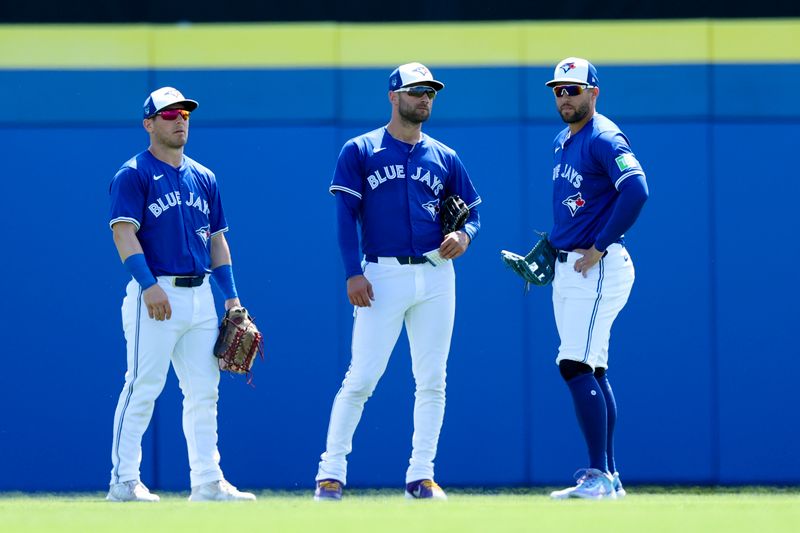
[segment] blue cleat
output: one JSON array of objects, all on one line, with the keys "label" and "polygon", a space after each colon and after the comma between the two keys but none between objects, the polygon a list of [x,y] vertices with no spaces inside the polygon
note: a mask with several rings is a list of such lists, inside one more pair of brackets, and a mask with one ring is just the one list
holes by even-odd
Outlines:
[{"label": "blue cleat", "polygon": [[343,486],[341,482],[335,479],[325,479],[317,481],[314,496],[314,501],[338,501],[342,499]]},{"label": "blue cleat", "polygon": [[624,498],[627,494],[620,480],[619,472],[615,472],[613,475],[613,486],[616,493],[617,499]]},{"label": "blue cleat", "polygon": [[447,495],[437,483],[430,479],[422,479],[407,484],[405,494],[406,499],[424,499],[447,500]]},{"label": "blue cleat", "polygon": [[551,498],[556,499],[578,498],[599,500],[602,499],[617,499],[617,494],[614,488],[614,482],[611,475],[592,468],[578,470],[575,475],[577,482],[576,486],[565,489],[559,491],[555,491],[550,494]]}]

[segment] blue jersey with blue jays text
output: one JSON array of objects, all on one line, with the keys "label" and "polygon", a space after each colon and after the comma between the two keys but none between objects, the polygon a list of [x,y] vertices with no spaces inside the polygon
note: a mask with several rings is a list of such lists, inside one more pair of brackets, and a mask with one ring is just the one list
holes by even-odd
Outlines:
[{"label": "blue jersey with blue jays text", "polygon": [[148,151],[144,151],[125,163],[113,178],[110,188],[111,199],[110,226],[122,221],[134,224],[148,265],[154,275],[200,275],[211,271],[211,237],[228,229],[215,176],[212,171],[185,156],[180,167],[176,168],[156,158]]},{"label": "blue jersey with blue jays text", "polygon": [[645,176],[642,168],[632,152],[627,139],[616,125],[603,115],[597,113],[574,137],[569,135],[570,129],[566,128],[557,135],[554,141],[553,194],[554,225],[550,237],[551,243],[560,250],[589,249],[610,218],[618,195],[618,188],[624,180],[635,175]]},{"label": "blue jersey with blue jays text", "polygon": [[343,192],[359,198],[359,216],[362,250],[366,254],[378,256],[419,256],[440,246],[443,238],[439,212],[440,203],[450,195],[458,194],[472,211],[481,201],[465,168],[455,151],[423,133],[421,141],[414,146],[396,139],[383,127],[349,140],[342,148],[330,189],[330,193]]}]

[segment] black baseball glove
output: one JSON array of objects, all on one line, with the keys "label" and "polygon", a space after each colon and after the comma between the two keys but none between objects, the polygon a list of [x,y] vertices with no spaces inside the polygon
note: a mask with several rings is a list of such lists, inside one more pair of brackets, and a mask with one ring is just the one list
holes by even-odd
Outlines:
[{"label": "black baseball glove", "polygon": [[536,233],[541,237],[529,253],[524,257],[509,251],[501,250],[501,260],[526,282],[526,288],[531,284],[542,286],[548,285],[553,279],[555,272],[555,263],[557,256],[557,251],[549,242],[547,233]]},{"label": "black baseball glove", "polygon": [[452,195],[445,199],[440,208],[440,216],[442,224],[443,235],[447,235],[462,228],[468,218],[470,211],[465,202],[457,195]]}]

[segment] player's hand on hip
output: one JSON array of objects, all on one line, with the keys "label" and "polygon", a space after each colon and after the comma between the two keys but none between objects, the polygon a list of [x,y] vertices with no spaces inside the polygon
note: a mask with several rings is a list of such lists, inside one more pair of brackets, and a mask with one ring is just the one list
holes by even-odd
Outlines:
[{"label": "player's hand on hip", "polygon": [[143,298],[148,310],[149,317],[158,321],[169,320],[171,317],[171,308],[166,292],[157,284],[150,287],[143,292]]},{"label": "player's hand on hip", "polygon": [[465,252],[470,243],[470,238],[464,231],[458,230],[459,231],[452,232],[446,235],[439,249],[439,254],[446,259],[455,259]]},{"label": "player's hand on hip", "polygon": [[347,279],[347,292],[350,303],[355,306],[362,307],[370,307],[374,297],[373,289],[371,284],[364,275],[355,275]]},{"label": "player's hand on hip", "polygon": [[237,296],[236,298],[233,298],[225,300],[224,306],[226,311],[234,307],[238,307],[241,306],[240,300]]},{"label": "player's hand on hip", "polygon": [[589,271],[593,266],[597,264],[604,255],[604,252],[600,252],[594,245],[589,250],[581,249],[576,249],[572,251],[582,254],[582,257],[575,262],[574,266],[574,270],[581,273],[583,277],[587,277]]}]

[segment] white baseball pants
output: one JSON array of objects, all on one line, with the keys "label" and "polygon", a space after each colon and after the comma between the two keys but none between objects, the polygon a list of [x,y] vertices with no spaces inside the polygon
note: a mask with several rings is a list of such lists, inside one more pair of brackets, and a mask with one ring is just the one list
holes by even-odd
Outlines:
[{"label": "white baseball pants", "polygon": [[122,308],[123,327],[127,343],[127,370],[124,384],[115,413],[113,434],[111,484],[140,479],[141,439],[151,420],[155,401],[163,389],[171,361],[176,373],[183,395],[183,429],[188,449],[191,487],[223,479],[217,445],[217,405],[219,376],[218,361],[212,354],[218,331],[217,317],[208,276],[200,287],[189,288],[172,286],[173,277],[159,276],[158,283],[168,296],[172,311],[171,320],[159,321],[149,318],[140,285],[133,279],[128,285]]},{"label": "white baseball pants", "polygon": [[379,258],[380,263],[365,263],[365,276],[372,283],[375,299],[370,307],[355,308],[351,364],[333,404],[327,436],[326,450],[321,456],[316,480],[334,478],[346,484],[347,465],[346,456],[351,452],[353,436],[362,414],[364,405],[373,392],[387,365],[404,323],[409,340],[413,374],[416,384],[412,452],[405,483],[421,479],[433,479],[435,458],[445,407],[446,364],[451,342],[455,311],[455,276],[452,260],[434,268],[431,264],[399,265],[394,258]]},{"label": "white baseball pants", "polygon": [[553,282],[553,304],[555,319],[561,342],[556,362],[566,359],[584,363],[595,369],[599,367],[607,368],[610,333],[613,322],[628,300],[635,277],[634,265],[627,251],[621,244],[615,243],[608,247],[606,257],[589,270],[586,279],[581,273],[574,270],[574,263],[582,257],[580,253],[569,252],[566,263],[556,262],[555,276]]}]

